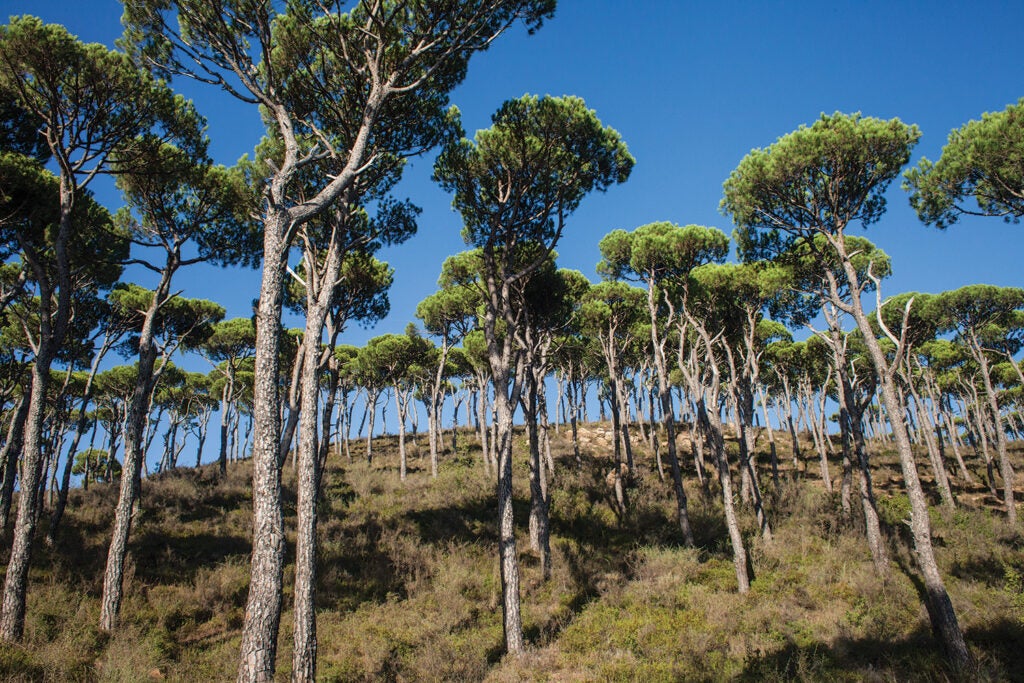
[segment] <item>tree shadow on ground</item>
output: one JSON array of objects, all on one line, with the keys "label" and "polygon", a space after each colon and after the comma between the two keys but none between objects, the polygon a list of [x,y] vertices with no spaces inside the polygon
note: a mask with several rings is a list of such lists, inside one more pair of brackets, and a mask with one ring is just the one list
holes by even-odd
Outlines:
[{"label": "tree shadow on ground", "polygon": [[136,534],[129,544],[129,549],[135,560],[135,575],[139,580],[171,584],[192,581],[201,568],[218,564],[233,556],[249,557],[252,543],[245,537],[212,533],[175,535],[159,530],[146,530]]},{"label": "tree shadow on ground", "polygon": [[[958,680],[942,662],[942,655],[929,631],[921,627],[908,637],[897,641],[870,638],[862,639],[840,638],[830,644],[821,642],[799,643],[789,642],[776,652],[749,657],[746,666],[739,679],[745,681],[819,681],[823,680],[908,681]],[[937,679],[934,675],[936,671],[945,672],[946,676]]]},{"label": "tree shadow on ground", "polygon": [[[416,525],[420,539],[424,542],[433,544],[446,543],[452,541],[474,543],[498,543],[496,503],[488,497],[474,497],[449,506],[414,510],[407,512],[404,516]],[[517,513],[525,507],[528,509],[529,502],[513,500]]]},{"label": "tree shadow on ground", "polygon": [[344,538],[324,546],[319,553],[317,592],[319,606],[326,609],[353,610],[363,603],[380,604],[393,597],[406,598],[405,576],[394,560],[381,546],[384,527],[376,515],[370,515],[365,521],[346,529]]},{"label": "tree shadow on ground", "polygon": [[1024,681],[1024,629],[1019,622],[1002,619],[995,622],[988,628],[970,630],[965,634],[978,659],[977,670],[965,676],[957,675],[944,660],[942,648],[927,628],[922,626],[906,638],[895,640],[869,638],[857,639],[841,638],[829,644],[819,642],[804,644],[788,643],[779,651],[749,658],[739,679],[745,681],[817,681],[821,680],[906,681],[944,681],[979,680]]}]

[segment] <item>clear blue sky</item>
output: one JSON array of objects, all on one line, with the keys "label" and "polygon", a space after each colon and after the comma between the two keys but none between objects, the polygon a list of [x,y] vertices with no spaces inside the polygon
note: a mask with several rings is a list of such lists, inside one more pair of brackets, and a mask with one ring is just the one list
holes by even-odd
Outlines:
[{"label": "clear blue sky", "polygon": [[[1000,110],[1024,96],[1023,2],[685,2],[681,0],[561,0],[555,18],[533,37],[518,28],[473,60],[465,83],[452,95],[469,132],[489,125],[489,116],[505,99],[527,94],[578,95],[624,138],[638,162],[629,182],[584,200],[559,244],[560,265],[578,269],[596,280],[597,240],[614,228],[630,229],[655,220],[712,225],[731,233],[732,225],[717,211],[724,179],[750,149],[764,146],[824,112],[843,111],[916,123],[924,133],[913,157],[937,157],[950,130],[986,111]],[[897,182],[889,193],[889,213],[865,234],[892,256],[894,273],[883,289],[887,295],[909,290],[939,291],[977,282],[1021,286],[1022,228],[993,219],[971,219],[943,233],[919,224]],[[430,181],[431,158],[412,163],[399,190],[424,209],[416,238],[380,254],[396,268],[391,317],[369,332],[353,326],[342,341],[359,344],[377,333],[401,331],[412,318],[417,302],[433,291],[443,258],[465,248],[459,236],[460,218],[450,210],[450,199]],[[182,82],[178,86],[208,118],[215,160],[228,165],[252,149],[263,133],[255,111],[211,87]],[[29,13],[66,26],[83,40],[111,45],[120,32],[120,3],[110,0],[0,0],[2,15]],[[227,306],[229,316],[248,315],[259,285],[257,273],[195,267],[178,278],[186,296],[212,298]],[[100,189],[100,199],[116,209],[117,194]]]}]

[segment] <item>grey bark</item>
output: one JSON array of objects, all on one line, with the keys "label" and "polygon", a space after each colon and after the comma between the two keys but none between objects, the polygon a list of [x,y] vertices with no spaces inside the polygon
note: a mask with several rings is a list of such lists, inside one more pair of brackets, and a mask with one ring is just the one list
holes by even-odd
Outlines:
[{"label": "grey bark", "polygon": [[[243,626],[238,681],[273,681],[282,596],[285,547],[279,459],[281,428],[278,387],[279,367],[279,330],[284,290],[284,277],[292,220],[285,209],[276,209],[272,203],[264,226],[264,260],[257,311],[253,400],[253,546],[251,560],[251,577]],[[281,186],[278,197],[283,193],[284,178],[274,178]]]},{"label": "grey bark", "polygon": [[123,592],[123,573],[132,521],[133,508],[139,494],[141,470],[146,453],[144,441],[146,422],[156,381],[159,375],[156,365],[158,350],[154,337],[156,320],[160,307],[167,301],[172,277],[178,265],[177,254],[169,253],[159,284],[154,291],[152,300],[144,316],[138,344],[138,360],[136,384],[128,406],[125,428],[125,454],[111,540],[108,551],[101,604],[99,628],[103,631],[112,631],[117,625]]},{"label": "grey bark", "polygon": [[906,427],[896,416],[903,414],[903,409],[898,400],[891,366],[885,356],[863,310],[858,293],[862,290],[857,272],[846,252],[844,239],[840,233],[839,239],[829,238],[840,257],[844,273],[854,295],[850,297],[849,311],[857,322],[870,356],[878,372],[882,401],[891,419],[892,433],[895,440],[911,509],[910,523],[915,553],[924,583],[929,616],[935,633],[939,636],[954,667],[961,672],[968,672],[973,663],[934,555],[927,504],[920,482]]},{"label": "grey bark", "polygon": [[13,498],[13,493],[18,467],[19,460],[22,453],[24,430],[29,411],[31,396],[31,387],[29,383],[24,389],[17,409],[8,427],[6,439],[3,448],[0,452],[0,460],[4,465],[3,489],[0,493],[0,533],[6,531],[9,520],[9,514]]},{"label": "grey bark", "polygon": [[[56,309],[44,304],[39,309],[39,333],[32,373],[31,395],[24,433],[21,478],[23,492],[34,492],[38,489],[43,459],[43,424],[45,416],[51,365],[66,335],[71,313],[71,289],[70,260],[67,247],[72,228],[72,210],[77,190],[63,167],[60,179],[60,222],[54,242],[54,256],[57,263],[55,284],[30,247],[23,244],[23,252],[37,280],[40,302],[49,302],[56,294]],[[2,606],[0,610],[0,639],[6,642],[18,642],[23,634],[28,577],[34,534],[39,512],[36,495],[23,495],[19,497],[18,512],[5,580]]]},{"label": "grey bark", "polygon": [[655,369],[658,377],[658,388],[663,425],[665,429],[667,444],[666,452],[670,466],[676,500],[677,522],[683,535],[685,544],[689,547],[696,545],[689,519],[687,498],[683,484],[680,465],[677,453],[675,419],[675,413],[672,401],[665,351],[665,341],[660,338],[658,327],[658,308],[656,298],[656,283],[652,277],[647,279],[648,298],[648,310],[651,322],[650,330]]}]

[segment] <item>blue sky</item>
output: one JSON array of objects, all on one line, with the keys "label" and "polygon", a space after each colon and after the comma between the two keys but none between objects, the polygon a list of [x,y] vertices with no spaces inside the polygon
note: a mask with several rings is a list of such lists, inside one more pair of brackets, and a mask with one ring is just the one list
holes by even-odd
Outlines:
[{"label": "blue sky", "polygon": [[[739,2],[701,3],[678,0],[561,0],[555,18],[531,37],[518,27],[472,61],[466,82],[452,95],[469,133],[489,125],[489,116],[505,100],[525,93],[581,96],[606,124],[618,129],[638,162],[629,182],[583,200],[559,245],[560,265],[575,268],[595,280],[599,238],[615,228],[631,229],[655,220],[712,225],[731,233],[731,222],[717,211],[723,181],[750,149],[765,146],[824,112],[843,111],[916,123],[924,133],[913,158],[937,157],[950,130],[986,111],[1000,110],[1024,96],[1024,42],[1020,41],[1024,2]],[[889,213],[865,234],[892,256],[894,274],[882,287],[887,295],[909,290],[939,291],[977,282],[1021,286],[1022,228],[993,219],[971,219],[942,233],[919,224],[897,182],[889,193]],[[396,269],[391,316],[371,331],[352,326],[342,341],[359,345],[375,333],[400,332],[412,317],[417,302],[433,291],[443,258],[465,248],[459,236],[460,220],[450,208],[450,198],[430,181],[431,157],[412,162],[398,191],[423,208],[417,237],[380,255]],[[253,148],[263,133],[255,110],[210,87],[184,82],[176,84],[208,119],[215,160],[229,165]],[[3,15],[32,13],[65,26],[84,41],[111,44],[120,33],[120,4],[109,0],[2,0]],[[220,270],[202,266],[182,272],[177,283],[186,296],[213,298],[227,307],[229,316],[247,315],[258,290],[258,273]],[[97,196],[112,208],[117,208],[117,193],[101,187]]]}]

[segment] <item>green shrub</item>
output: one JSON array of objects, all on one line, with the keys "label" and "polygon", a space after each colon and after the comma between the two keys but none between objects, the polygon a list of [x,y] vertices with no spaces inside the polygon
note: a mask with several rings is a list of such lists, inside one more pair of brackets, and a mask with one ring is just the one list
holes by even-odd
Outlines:
[{"label": "green shrub", "polygon": [[894,529],[902,529],[909,521],[911,512],[909,499],[907,495],[901,493],[893,495],[881,497],[877,502],[878,513],[881,522]]}]

